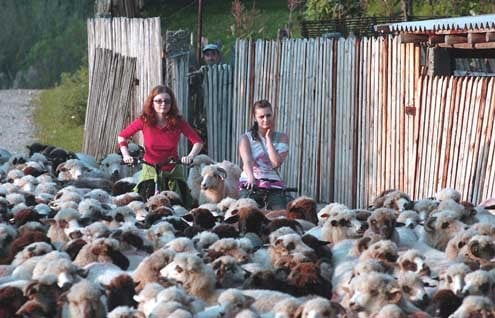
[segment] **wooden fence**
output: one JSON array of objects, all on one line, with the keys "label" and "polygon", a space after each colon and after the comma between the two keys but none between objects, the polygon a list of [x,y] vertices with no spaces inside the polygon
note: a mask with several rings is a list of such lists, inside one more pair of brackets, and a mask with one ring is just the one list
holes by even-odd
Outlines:
[{"label": "wooden fence", "polygon": [[234,124],[232,120],[232,96],[234,93],[232,88],[233,82],[232,77],[233,71],[231,66],[226,64],[209,66],[204,67],[203,79],[204,97],[204,107],[206,111],[207,119],[208,151],[208,155],[215,160],[220,161],[224,159],[229,158],[233,148],[237,146],[237,138],[232,132],[232,128]]},{"label": "wooden fence", "polygon": [[[398,37],[377,38],[317,39],[286,40],[282,42],[238,40],[236,44],[236,59],[234,69],[234,92],[232,100],[233,136],[239,137],[250,125],[250,106],[257,99],[269,99],[274,106],[277,116],[277,125],[290,135],[290,154],[282,169],[282,173],[289,186],[297,186],[302,193],[324,202],[335,201],[358,207],[365,206],[384,189],[398,188],[416,198],[431,196],[442,187],[453,187],[461,191],[464,199],[476,202],[494,195],[493,180],[495,169],[492,165],[495,147],[491,134],[494,117],[493,78],[464,77],[434,77],[420,76],[420,48],[411,44],[401,44]],[[228,159],[239,162],[237,148],[234,143]]]},{"label": "wooden fence", "polygon": [[[132,18],[96,18],[94,19],[88,19],[87,25],[88,33],[88,53],[90,82],[89,84],[91,92],[92,86],[93,70],[95,62],[95,57],[97,48],[105,48],[126,57],[132,57],[136,59],[136,63],[133,97],[128,104],[117,104],[113,101],[110,101],[113,107],[121,110],[130,109],[129,116],[123,121],[126,125],[130,120],[137,117],[141,113],[143,103],[149,92],[155,86],[162,83],[163,74],[162,65],[162,54],[163,50],[161,34],[160,19],[156,18],[142,19]],[[84,138],[86,143],[90,144],[103,142],[94,135],[92,131],[85,130]],[[116,134],[113,138],[115,146],[112,151],[116,151]],[[141,137],[139,135],[137,139],[139,141]],[[103,155],[100,153],[94,155]]]},{"label": "wooden fence", "polygon": [[84,131],[92,133],[86,133],[83,143],[83,152],[93,155],[98,159],[102,159],[104,155],[114,152],[116,148],[116,137],[120,131],[124,128],[124,124],[128,121],[130,108],[120,107],[122,105],[130,105],[134,88],[134,83],[136,67],[136,58],[125,57],[110,50],[97,48],[95,51],[94,60],[90,79],[92,84],[89,92]]},{"label": "wooden fence", "polygon": [[[180,113],[191,123],[192,116],[189,110],[189,86],[188,77],[190,61],[190,44],[191,32],[183,30],[177,31],[166,31],[166,50],[167,54],[166,65],[166,77],[165,81],[167,86],[171,88],[175,94]],[[179,142],[178,152],[180,156],[188,154],[188,140],[182,135]]]}]

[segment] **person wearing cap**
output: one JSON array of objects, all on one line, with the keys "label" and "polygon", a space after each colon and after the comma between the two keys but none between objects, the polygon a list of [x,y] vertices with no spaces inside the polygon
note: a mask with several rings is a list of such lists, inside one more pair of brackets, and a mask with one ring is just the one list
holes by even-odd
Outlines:
[{"label": "person wearing cap", "polygon": [[219,64],[221,61],[221,55],[219,45],[211,43],[213,44],[209,44],[205,45],[202,51],[203,53],[203,58],[206,65],[210,65]]}]

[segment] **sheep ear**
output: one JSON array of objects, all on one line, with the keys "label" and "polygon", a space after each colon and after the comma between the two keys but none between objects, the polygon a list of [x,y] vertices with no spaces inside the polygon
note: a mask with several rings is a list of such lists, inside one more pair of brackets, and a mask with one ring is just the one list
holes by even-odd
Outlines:
[{"label": "sheep ear", "polygon": [[224,220],[225,223],[232,224],[237,223],[239,220],[239,215],[237,214],[235,215],[234,215]]},{"label": "sheep ear", "polygon": [[437,287],[437,285],[429,284],[431,283],[427,281],[423,281],[423,286],[426,287]]},{"label": "sheep ear", "polygon": [[256,300],[254,297],[248,296],[246,294],[245,298],[246,296],[246,302],[245,304],[246,308],[249,307],[251,307],[252,303],[253,305]]},{"label": "sheep ear", "polygon": [[187,221],[189,222],[193,222],[193,217],[192,213],[190,213],[183,215],[182,218]]},{"label": "sheep ear", "polygon": [[110,250],[109,255],[111,258],[113,263],[122,269],[126,271],[129,266],[129,259],[123,254],[119,251],[111,251]]},{"label": "sheep ear", "polygon": [[433,232],[435,230],[434,226],[435,220],[436,222],[436,217],[429,217],[424,225],[425,230],[428,232]]},{"label": "sheep ear", "polygon": [[480,248],[480,245],[478,241],[474,240],[475,241],[470,242],[468,246],[469,252],[473,255],[477,257],[479,257],[480,251],[479,246]]},{"label": "sheep ear", "polygon": [[145,314],[141,311],[138,311],[133,314],[134,316],[132,317],[137,318],[146,318]]},{"label": "sheep ear", "polygon": [[334,308],[334,309],[337,313],[342,315],[346,313],[346,309],[343,306],[336,302],[331,302],[331,307]]},{"label": "sheep ear", "polygon": [[392,303],[397,304],[401,301],[402,295],[401,291],[398,289],[393,289],[387,293],[387,297],[390,301]]},{"label": "sheep ear", "polygon": [[396,227],[404,227],[405,225],[406,224],[401,222],[397,222],[395,223]]},{"label": "sheep ear", "polygon": [[356,219],[358,219],[360,221],[367,221],[367,220],[371,214],[371,212],[367,211],[360,210],[356,212]]},{"label": "sheep ear", "polygon": [[78,269],[76,273],[78,273],[76,274],[83,278],[86,278],[88,274],[89,271],[87,269],[81,268],[79,269]]},{"label": "sheep ear", "polygon": [[38,290],[37,288],[39,284],[37,281],[33,281],[25,287],[24,295],[29,298],[29,296],[38,292]]},{"label": "sheep ear", "polygon": [[91,218],[89,217],[81,217],[78,222],[83,226],[85,227],[86,226],[90,224],[91,222]]},{"label": "sheep ear", "polygon": [[302,303],[297,309],[295,312],[293,317],[296,318],[302,318],[302,314],[304,309],[304,307]]},{"label": "sheep ear", "polygon": [[56,220],[52,218],[48,218],[50,219],[40,219],[39,221],[44,224],[50,225],[54,225],[56,224]]},{"label": "sheep ear", "polygon": [[61,171],[64,171],[65,169],[65,162],[63,162],[57,166],[57,169],[55,169],[55,172],[58,173]]},{"label": "sheep ear", "polygon": [[220,174],[220,178],[223,180],[225,180],[227,176],[227,174],[226,170],[220,167],[217,167],[218,171]]},{"label": "sheep ear", "polygon": [[371,238],[367,237],[363,237],[358,241],[357,246],[358,252],[361,253],[367,249],[368,249],[369,245],[368,247],[369,242],[370,244]]},{"label": "sheep ear", "polygon": [[70,290],[68,290],[59,295],[59,297],[57,299],[57,305],[60,307],[62,307],[64,303],[66,303],[68,301],[67,296]]}]

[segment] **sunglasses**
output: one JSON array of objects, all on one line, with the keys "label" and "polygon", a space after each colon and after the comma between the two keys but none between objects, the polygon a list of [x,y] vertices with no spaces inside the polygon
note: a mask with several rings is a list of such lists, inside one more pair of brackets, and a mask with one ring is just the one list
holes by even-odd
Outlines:
[{"label": "sunglasses", "polygon": [[172,99],[154,99],[156,100],[152,100],[157,104],[161,104],[163,103],[169,105],[170,105],[172,101],[170,100]]}]

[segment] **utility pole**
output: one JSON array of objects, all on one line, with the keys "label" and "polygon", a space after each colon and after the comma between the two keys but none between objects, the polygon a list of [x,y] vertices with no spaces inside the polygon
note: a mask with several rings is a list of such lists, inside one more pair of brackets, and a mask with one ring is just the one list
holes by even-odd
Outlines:
[{"label": "utility pole", "polygon": [[198,0],[198,22],[197,41],[197,58],[198,64],[201,64],[202,50],[202,0]]}]

